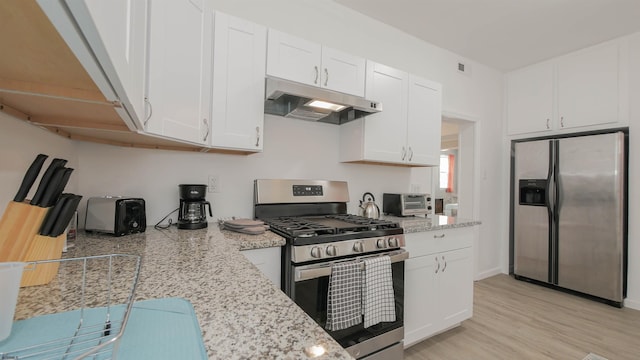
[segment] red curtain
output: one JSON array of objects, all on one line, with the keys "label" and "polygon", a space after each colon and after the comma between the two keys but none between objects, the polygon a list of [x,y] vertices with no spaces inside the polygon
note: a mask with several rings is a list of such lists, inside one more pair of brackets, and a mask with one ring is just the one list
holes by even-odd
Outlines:
[{"label": "red curtain", "polygon": [[448,175],[446,192],[448,193],[452,193],[454,191],[453,186],[454,180],[455,158],[454,154],[449,154],[448,157]]}]

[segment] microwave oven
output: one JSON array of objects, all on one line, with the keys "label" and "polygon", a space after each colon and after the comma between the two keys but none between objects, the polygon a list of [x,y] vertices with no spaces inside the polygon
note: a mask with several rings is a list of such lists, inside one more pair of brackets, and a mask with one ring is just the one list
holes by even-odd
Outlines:
[{"label": "microwave oven", "polygon": [[430,194],[416,193],[383,193],[383,213],[388,215],[399,216],[427,215],[432,213],[432,200]]}]

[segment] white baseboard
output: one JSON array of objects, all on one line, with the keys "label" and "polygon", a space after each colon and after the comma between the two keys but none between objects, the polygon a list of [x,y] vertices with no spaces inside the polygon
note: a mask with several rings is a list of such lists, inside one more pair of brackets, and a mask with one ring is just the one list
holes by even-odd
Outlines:
[{"label": "white baseboard", "polygon": [[628,298],[624,300],[624,307],[631,308],[631,309],[640,310],[640,301],[635,299],[630,299]]},{"label": "white baseboard", "polygon": [[491,277],[502,273],[502,272],[499,267],[495,267],[497,268],[490,269],[476,274],[475,279],[476,281]]}]

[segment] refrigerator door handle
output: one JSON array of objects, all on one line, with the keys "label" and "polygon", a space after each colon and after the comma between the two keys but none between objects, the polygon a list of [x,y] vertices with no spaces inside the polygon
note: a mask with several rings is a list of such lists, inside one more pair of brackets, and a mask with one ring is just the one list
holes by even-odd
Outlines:
[{"label": "refrigerator door handle", "polygon": [[555,267],[556,261],[556,253],[553,249],[556,241],[555,231],[555,220],[557,217],[557,196],[556,192],[557,158],[557,140],[549,140],[549,155],[547,183],[547,190],[546,194],[547,198],[548,224],[549,222],[548,235],[548,247],[549,251],[548,256],[548,282],[555,283],[557,278]]}]

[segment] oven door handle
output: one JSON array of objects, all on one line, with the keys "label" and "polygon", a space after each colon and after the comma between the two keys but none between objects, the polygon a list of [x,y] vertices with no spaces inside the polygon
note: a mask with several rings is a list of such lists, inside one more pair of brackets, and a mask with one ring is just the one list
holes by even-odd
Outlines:
[{"label": "oven door handle", "polygon": [[295,282],[303,281],[331,275],[331,268],[332,264],[348,261],[355,261],[387,255],[390,257],[392,263],[404,261],[409,258],[409,252],[405,250],[396,250],[396,251],[368,256],[364,256],[350,259],[330,262],[319,264],[308,265],[294,268],[294,276]]}]

